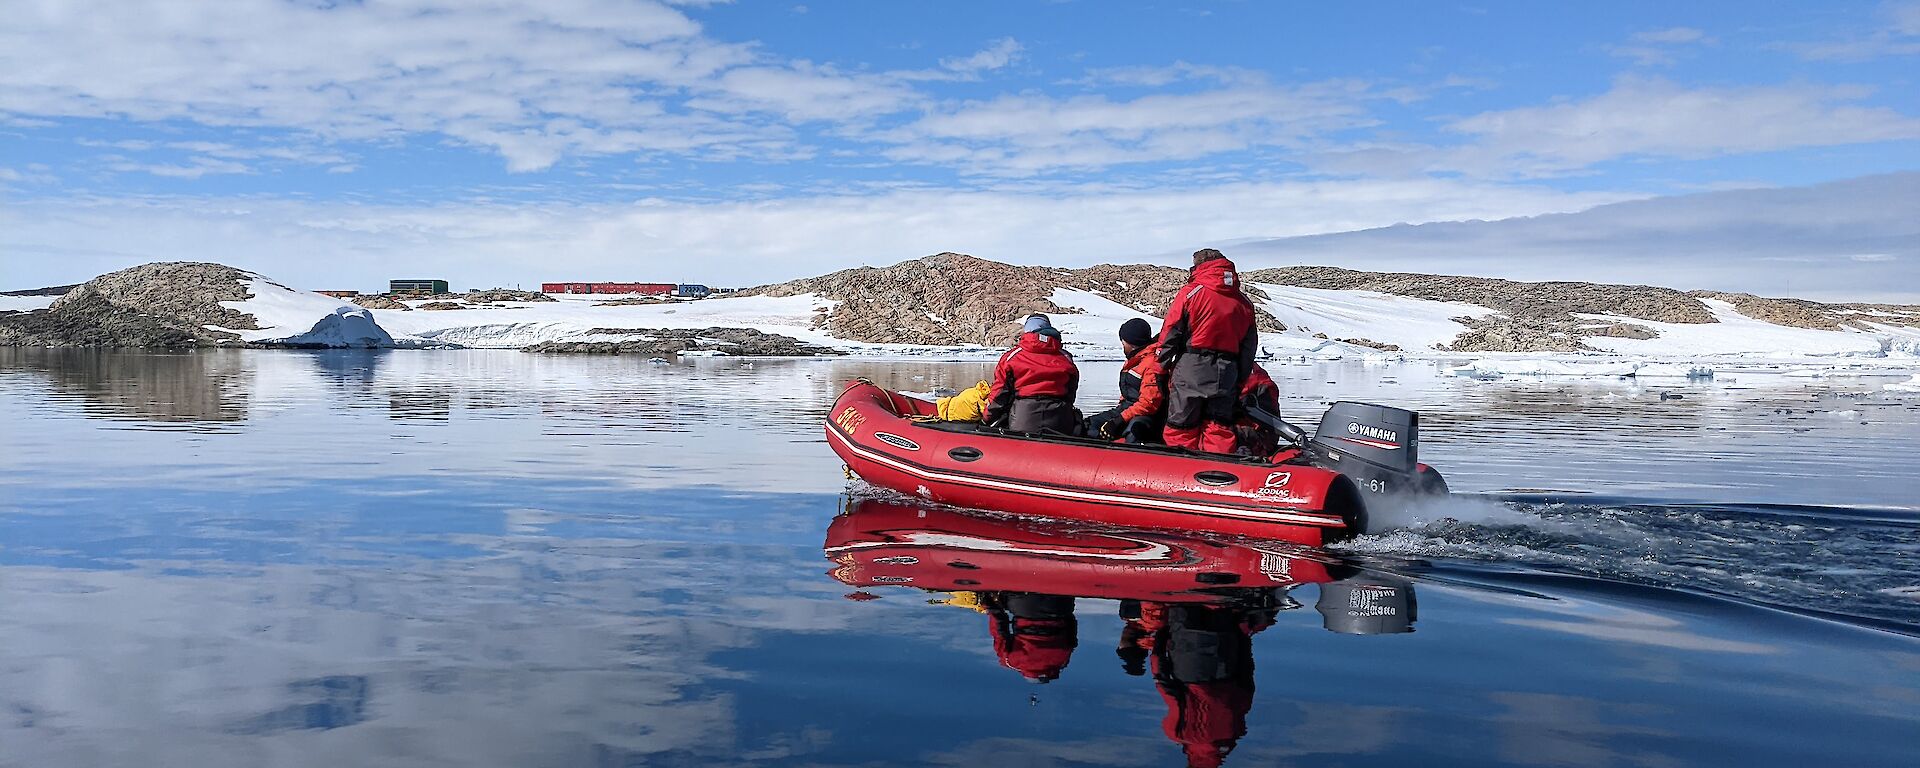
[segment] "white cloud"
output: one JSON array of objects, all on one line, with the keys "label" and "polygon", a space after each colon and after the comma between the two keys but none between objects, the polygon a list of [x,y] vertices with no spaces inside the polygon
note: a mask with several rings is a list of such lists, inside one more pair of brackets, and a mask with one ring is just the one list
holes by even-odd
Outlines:
[{"label": "white cloud", "polygon": [[1710,40],[1703,31],[1695,28],[1683,27],[1672,27],[1658,30],[1643,31],[1632,36],[1634,41],[1646,43],[1671,44],[1702,42]]},{"label": "white cloud", "polygon": [[196,179],[209,175],[251,174],[255,172],[250,166],[235,161],[202,156],[193,158],[183,163],[157,163],[139,162],[123,159],[110,159],[106,166],[109,170],[126,173],[144,173],[163,177],[189,179]]},{"label": "white cloud", "polygon": [[1297,147],[1326,133],[1373,124],[1364,107],[1365,100],[1383,98],[1358,83],[1336,81],[1289,87],[1247,85],[1181,93],[1160,93],[1120,100],[1100,95],[1060,98],[1039,94],[1005,95],[985,101],[970,101],[938,107],[910,124],[878,135],[878,139],[896,144],[886,155],[900,161],[957,165],[970,172],[1015,176],[1065,168],[1092,168],[1131,162],[1191,159],[1217,153],[1261,147]]},{"label": "white cloud", "polygon": [[967,57],[942,59],[939,64],[946,69],[964,73],[969,73],[1001,69],[1010,65],[1019,59],[1024,47],[1013,38],[1007,37],[994,41],[987,47]]},{"label": "white cloud", "polygon": [[1113,191],[1077,194],[897,190],[878,193],[716,203],[648,200],[626,205],[464,204],[412,207],[265,200],[111,199],[25,201],[0,208],[0,251],[9,254],[7,282],[27,286],[68,282],[137,263],[178,259],[221,261],[307,286],[377,285],[395,271],[429,271],[454,277],[464,284],[528,284],[559,273],[617,275],[665,271],[710,284],[751,284],[814,274],[865,263],[881,265],[949,249],[1023,263],[1081,265],[1113,260],[1170,259],[1201,244],[1388,225],[1395,222],[1497,217],[1572,210],[1619,198],[1613,195],[1424,179],[1406,182],[1230,183],[1189,190]]},{"label": "white cloud", "polygon": [[[100,117],[146,121],[185,120],[213,126],[259,126],[302,131],[331,141],[434,132],[501,153],[515,170],[541,169],[569,154],[654,152],[749,156],[793,152],[791,127],[755,114],[774,113],[790,120],[830,119],[900,104],[903,90],[878,78],[846,75],[829,67],[777,61],[750,46],[715,41],[679,11],[650,1],[562,0],[529,4],[492,0],[400,0],[320,6],[271,0],[195,3],[78,0],[13,8],[0,32],[0,112],[43,117]],[[685,107],[688,98],[704,99],[702,108]]]},{"label": "white cloud", "polygon": [[1783,43],[1776,45],[1809,60],[1861,61],[1890,56],[1920,55],[1920,0],[1885,3],[1876,23],[1849,36],[1824,41]]},{"label": "white cloud", "polygon": [[1731,88],[1686,88],[1662,79],[1620,78],[1608,92],[1585,100],[1484,113],[1452,122],[1446,130],[1473,138],[1471,145],[1447,152],[1434,165],[1480,173],[1532,175],[1559,173],[1622,157],[1702,158],[1722,155],[1920,138],[1920,121],[1890,109],[1859,104],[1871,91],[1862,87],[1801,84]]},{"label": "white cloud", "polygon": [[1241,245],[1243,269],[1266,264],[1331,264],[1367,269],[1486,275],[1535,280],[1586,280],[1739,291],[1832,300],[1884,300],[1920,304],[1920,217],[1920,171],[1858,178],[1807,187],[1719,191],[1618,203],[1571,214],[1383,228]]},{"label": "white cloud", "polygon": [[1672,64],[1682,46],[1715,45],[1718,41],[1697,28],[1683,27],[1672,27],[1660,29],[1643,31],[1631,36],[1627,44],[1609,46],[1605,49],[1613,55],[1633,59],[1638,65],[1647,66]]}]

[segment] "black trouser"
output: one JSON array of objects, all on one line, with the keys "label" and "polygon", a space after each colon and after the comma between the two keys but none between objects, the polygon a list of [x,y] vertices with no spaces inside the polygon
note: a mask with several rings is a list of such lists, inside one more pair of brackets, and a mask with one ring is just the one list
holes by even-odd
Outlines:
[{"label": "black trouser", "polygon": [[1015,399],[1010,408],[1007,427],[1010,431],[1031,433],[1054,432],[1071,436],[1079,426],[1079,416],[1068,401],[1062,398],[1046,397],[1025,397]]},{"label": "black trouser", "polygon": [[[1121,427],[1121,434],[1129,444],[1159,444],[1162,440],[1162,420],[1158,415],[1151,414],[1130,419]],[[1086,421],[1085,429],[1088,436],[1101,436],[1101,429],[1106,423],[1119,421],[1124,408],[1116,407],[1091,415]]]},{"label": "black trouser", "polygon": [[1180,357],[1174,364],[1168,383],[1167,425],[1178,428],[1191,428],[1206,422],[1233,424],[1235,417],[1240,379],[1238,357],[1209,350],[1191,350]]}]

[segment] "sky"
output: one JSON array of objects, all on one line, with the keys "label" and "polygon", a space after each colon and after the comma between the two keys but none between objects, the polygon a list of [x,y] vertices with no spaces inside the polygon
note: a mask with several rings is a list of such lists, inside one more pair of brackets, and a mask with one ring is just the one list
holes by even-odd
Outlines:
[{"label": "sky", "polygon": [[[1885,298],[1920,294],[1920,234],[1897,211],[1920,211],[1915,184],[1835,183],[1920,169],[1920,2],[1284,3],[1280,2],[662,3],[645,0],[228,0],[16,0],[0,22],[0,288],[67,283],[145,261],[191,259],[234,264],[307,288],[376,289],[393,277],[436,277],[470,288],[569,280],[667,280],[741,286],[954,250],[1017,264],[1175,263],[1197,246],[1260,242],[1255,266],[1311,261],[1372,269],[1386,263],[1365,248],[1287,250],[1286,240],[1415,223],[1532,218],[1657,197],[1714,218],[1727,233],[1781,222],[1724,190],[1798,188],[1812,210],[1853,211],[1867,189],[1911,196],[1876,200],[1874,250],[1810,215],[1770,253],[1747,257],[1737,238],[1690,244],[1663,261],[1614,258],[1622,247],[1645,249],[1647,231],[1553,249],[1482,240],[1514,251],[1431,260],[1481,274],[1595,279]],[[1625,230],[1667,215],[1656,205],[1631,208]],[[1556,241],[1553,228],[1515,222],[1514,237]]]}]

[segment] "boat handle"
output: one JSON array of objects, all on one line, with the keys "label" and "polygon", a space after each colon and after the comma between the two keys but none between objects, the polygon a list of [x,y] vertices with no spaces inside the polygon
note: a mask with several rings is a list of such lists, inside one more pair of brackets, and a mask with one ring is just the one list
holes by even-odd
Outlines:
[{"label": "boat handle", "polygon": [[1203,484],[1211,486],[1225,486],[1237,484],[1240,480],[1236,475],[1222,471],[1214,470],[1206,470],[1196,474],[1195,479]]},{"label": "boat handle", "polygon": [[948,455],[954,460],[962,462],[970,462],[975,461],[983,457],[983,452],[976,448],[963,446],[954,448],[948,451]]}]

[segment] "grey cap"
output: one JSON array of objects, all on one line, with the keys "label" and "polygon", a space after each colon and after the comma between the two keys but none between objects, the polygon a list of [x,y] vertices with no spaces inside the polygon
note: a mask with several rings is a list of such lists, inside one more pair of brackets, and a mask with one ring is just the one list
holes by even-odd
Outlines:
[{"label": "grey cap", "polygon": [[1052,328],[1050,320],[1046,315],[1036,313],[1028,316],[1024,321],[1022,332],[1025,333],[1037,331],[1043,328]]}]

